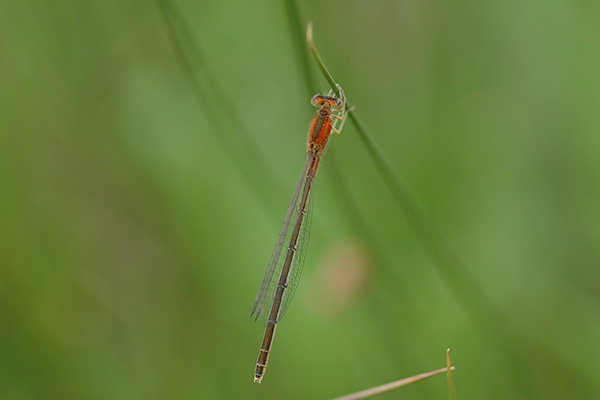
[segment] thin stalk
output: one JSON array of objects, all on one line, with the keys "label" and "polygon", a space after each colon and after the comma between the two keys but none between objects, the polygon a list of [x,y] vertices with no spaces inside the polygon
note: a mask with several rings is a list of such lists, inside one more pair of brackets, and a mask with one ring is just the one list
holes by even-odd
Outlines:
[{"label": "thin stalk", "polygon": [[[417,375],[382,385],[344,396],[335,398],[334,400],[357,400],[364,399],[388,392],[394,390],[439,374],[447,372],[448,368],[442,368],[437,370]],[[449,368],[453,370],[454,366]]]},{"label": "thin stalk", "polygon": [[315,47],[313,37],[313,26],[312,21],[309,21],[307,27],[307,42],[309,49],[316,61],[318,67],[334,92],[336,96],[340,95],[336,82],[331,74],[325,65]]},{"label": "thin stalk", "polygon": [[447,355],[446,359],[447,363],[447,382],[449,393],[449,399],[452,400],[456,400],[456,395],[453,381],[452,376],[452,372],[453,368],[451,365],[450,354],[450,350],[448,347],[447,351]]}]

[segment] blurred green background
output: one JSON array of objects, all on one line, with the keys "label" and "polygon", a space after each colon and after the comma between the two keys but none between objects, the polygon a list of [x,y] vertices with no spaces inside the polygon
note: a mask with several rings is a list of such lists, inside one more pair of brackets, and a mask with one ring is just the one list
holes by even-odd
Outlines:
[{"label": "blurred green background", "polygon": [[[330,69],[440,235],[461,261],[441,263],[419,236],[392,195],[352,124],[331,140],[316,182],[312,233],[303,277],[292,305],[278,329],[267,373],[261,386],[251,382],[263,330],[248,315],[305,156],[306,132],[314,113],[309,96],[329,89],[311,62],[313,84],[308,80],[286,2],[164,2],[89,1],[0,3],[0,397],[4,399],[326,399],[445,366],[445,350],[451,347],[456,389],[461,399],[600,399],[600,188],[600,3],[596,1],[456,1],[298,2],[300,26],[314,20],[316,44]],[[445,378],[440,376],[379,397],[383,399],[447,399]]]}]

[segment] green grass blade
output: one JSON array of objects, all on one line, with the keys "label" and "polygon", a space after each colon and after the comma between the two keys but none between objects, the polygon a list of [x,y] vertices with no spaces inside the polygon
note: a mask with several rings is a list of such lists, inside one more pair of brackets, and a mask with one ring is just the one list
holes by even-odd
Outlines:
[{"label": "green grass blade", "polygon": [[337,85],[331,74],[322,60],[314,44],[313,33],[313,25],[311,20],[308,23],[306,36],[308,47],[313,56],[314,57],[318,67],[334,92],[338,97],[340,94]]},{"label": "green grass blade", "polygon": [[449,393],[449,399],[452,400],[456,400],[456,395],[453,381],[452,376],[452,370],[455,369],[451,366],[450,353],[450,349],[447,349],[447,359],[446,357],[447,365],[447,381]]},{"label": "green grass blade", "polygon": [[[403,212],[412,228],[430,256],[439,265],[445,268],[439,268],[448,282],[452,283],[456,293],[464,297],[464,303],[470,310],[474,304],[486,304],[480,311],[484,313],[496,308],[490,301],[485,300],[485,293],[468,273],[458,258],[437,232],[424,211],[386,155],[355,111],[350,110],[348,117],[356,128],[359,136],[384,181]],[[316,63],[331,87],[338,94],[337,83],[325,65],[314,45],[312,23],[309,22],[307,29],[307,38],[308,46],[315,59]]]},{"label": "green grass blade", "polygon": [[170,38],[182,69],[190,81],[191,88],[200,106],[205,112],[207,118],[217,139],[224,149],[254,196],[258,198],[260,203],[267,211],[272,209],[274,199],[279,197],[272,194],[274,190],[281,190],[284,186],[281,181],[273,173],[274,169],[269,166],[265,161],[267,157],[263,155],[242,122],[236,111],[236,107],[218,84],[216,77],[209,65],[207,58],[203,56],[200,45],[195,39],[182,13],[174,3],[164,0],[159,0],[160,7],[170,34]]},{"label": "green grass blade", "polygon": [[293,44],[298,62],[304,79],[307,98],[310,98],[314,93],[316,86],[313,74],[310,66],[309,59],[303,33],[303,27],[297,6],[294,0],[288,0],[284,2],[285,6]]}]

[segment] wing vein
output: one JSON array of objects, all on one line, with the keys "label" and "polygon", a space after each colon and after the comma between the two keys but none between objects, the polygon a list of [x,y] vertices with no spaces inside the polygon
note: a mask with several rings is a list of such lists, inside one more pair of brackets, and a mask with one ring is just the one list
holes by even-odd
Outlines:
[{"label": "wing vein", "polygon": [[309,152],[300,177],[293,194],[278,236],[259,289],[251,312],[255,322],[260,316],[265,308],[265,302],[268,296],[269,288],[273,281],[274,273],[279,262],[282,249],[289,231],[292,218],[297,208],[300,197],[300,193],[306,180],[309,165],[312,158]]}]

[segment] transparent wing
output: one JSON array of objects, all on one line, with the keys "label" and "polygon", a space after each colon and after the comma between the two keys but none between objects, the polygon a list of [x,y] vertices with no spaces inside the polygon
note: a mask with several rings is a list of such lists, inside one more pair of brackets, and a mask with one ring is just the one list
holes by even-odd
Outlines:
[{"label": "transparent wing", "polygon": [[281,309],[278,316],[278,323],[286,312],[296,291],[303,269],[311,229],[313,205],[313,192],[311,189],[310,197],[298,241],[296,252],[293,259],[287,288],[284,295]]},{"label": "transparent wing", "polygon": [[265,317],[267,306],[272,302],[273,288],[277,285],[272,282],[277,279],[283,263],[283,258],[281,254],[284,243],[286,243],[292,218],[296,215],[300,198],[300,194],[305,182],[309,165],[312,158],[309,153],[298,182],[289,205],[276,242],[275,246],[273,250],[251,312],[251,316],[254,316],[254,322],[262,315]]}]

